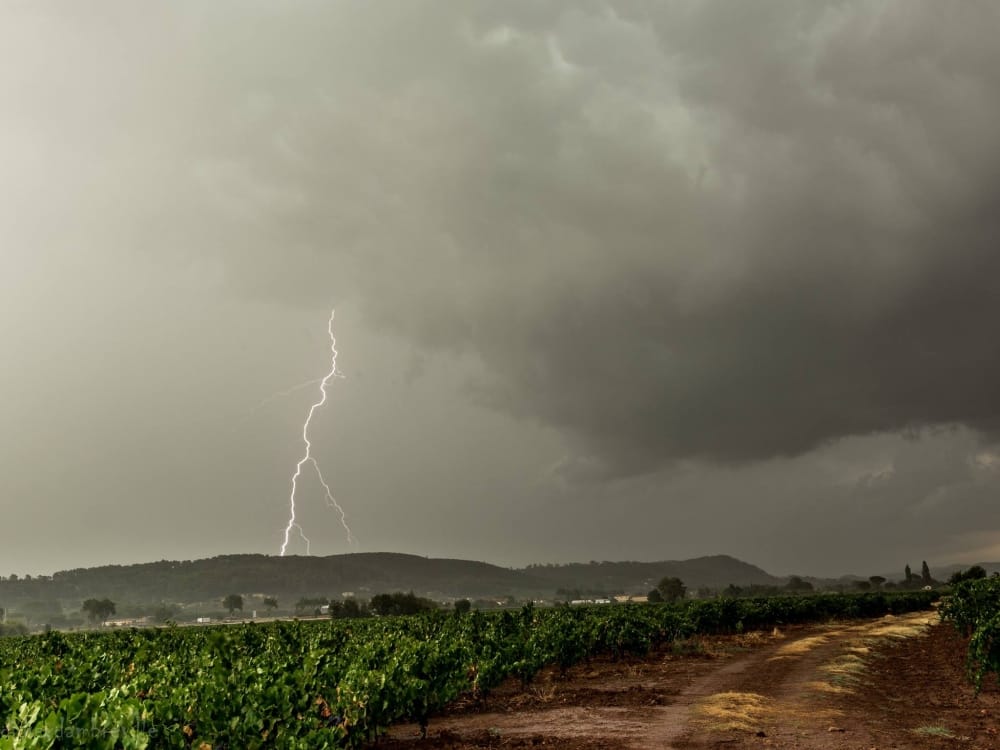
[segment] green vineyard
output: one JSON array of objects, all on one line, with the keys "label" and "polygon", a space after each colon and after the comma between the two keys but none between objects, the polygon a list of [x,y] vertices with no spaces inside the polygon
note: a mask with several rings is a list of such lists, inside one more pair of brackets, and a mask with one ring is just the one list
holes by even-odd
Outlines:
[{"label": "green vineyard", "polygon": [[255,748],[354,748],[374,739],[394,722],[411,719],[426,727],[429,717],[462,695],[483,696],[510,676],[528,683],[546,665],[567,668],[594,655],[643,655],[657,646],[700,633],[731,633],[834,618],[872,617],[929,608],[936,594],[923,592],[704,600],[677,604],[538,609],[529,604],[518,610],[318,622],[293,621],[201,628],[140,629],[0,639],[0,750],[48,748],[248,750]]},{"label": "green vineyard", "polygon": [[970,637],[968,656],[968,669],[970,678],[979,691],[987,674],[1000,675],[1000,578],[995,577],[964,581],[957,585],[942,607],[942,618],[952,621],[961,634]]}]

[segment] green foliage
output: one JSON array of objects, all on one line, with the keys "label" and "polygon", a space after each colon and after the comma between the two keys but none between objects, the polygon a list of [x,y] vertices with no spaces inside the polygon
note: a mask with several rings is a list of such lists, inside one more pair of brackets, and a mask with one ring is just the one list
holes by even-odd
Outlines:
[{"label": "green foliage", "polygon": [[969,675],[978,692],[981,688],[983,679],[988,674],[1000,675],[1000,577],[994,576],[989,578],[973,578],[960,581],[945,602],[941,609],[942,618],[950,620],[961,633],[970,637],[967,664]]},{"label": "green foliage", "polygon": [[101,599],[90,598],[84,601],[81,609],[93,622],[103,622],[116,613],[116,604],[107,598]]},{"label": "green foliage", "polygon": [[949,584],[956,585],[965,581],[983,579],[987,577],[987,572],[982,566],[974,565],[966,570],[955,572],[949,579]]},{"label": "green foliage", "polygon": [[406,593],[400,592],[376,595],[371,599],[370,607],[373,612],[380,615],[408,615],[437,610],[438,606],[433,601],[417,596],[412,592]]},{"label": "green foliage", "polygon": [[538,609],[531,604],[489,613],[474,611],[460,617],[441,609],[412,617],[393,616],[192,628],[136,629],[2,639],[0,648],[0,748],[105,748],[115,750],[214,748],[356,748],[376,738],[392,722],[410,718],[426,728],[429,717],[460,696],[483,696],[511,675],[529,683],[543,666],[553,663],[564,669],[595,654],[640,654],[701,632],[724,633],[834,617],[874,616],[928,607],[934,596],[929,591],[902,594],[830,595],[703,600],[661,604]]},{"label": "green foliage", "polygon": [[684,598],[686,594],[686,588],[682,581],[676,577],[664,577],[659,582],[656,588],[665,602],[673,602]]},{"label": "green foliage", "polygon": [[224,598],[222,603],[224,608],[228,611],[231,616],[236,609],[242,611],[244,602],[242,596],[238,594],[229,594]]}]

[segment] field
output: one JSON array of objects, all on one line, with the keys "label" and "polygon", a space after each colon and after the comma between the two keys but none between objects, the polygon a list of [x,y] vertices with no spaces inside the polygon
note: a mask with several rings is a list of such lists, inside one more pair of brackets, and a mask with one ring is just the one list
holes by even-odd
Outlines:
[{"label": "field", "polygon": [[837,618],[864,618],[926,610],[935,596],[928,591],[889,595],[873,594],[704,600],[675,605],[629,605],[586,608],[537,609],[531,606],[496,613],[436,614],[424,617],[280,623],[201,629],[177,628],[82,634],[57,634],[0,640],[0,714],[6,718],[0,749],[65,747],[230,749],[356,747],[372,741],[395,723],[413,719],[419,733],[433,717],[457,701],[481,703],[512,678],[527,689],[546,668],[560,676],[579,663],[602,658],[619,662],[685,643],[696,635],[745,633]]},{"label": "field", "polygon": [[963,668],[967,641],[932,611],[894,617],[790,627],[764,633],[694,638],[684,649],[665,648],[642,659],[597,659],[573,669],[562,679],[554,669],[543,673],[525,690],[513,682],[494,692],[484,706],[460,704],[434,722],[430,739],[420,741],[415,725],[395,727],[383,750],[474,750],[536,747],[581,750],[624,750],[628,748],[672,748],[683,750],[768,748],[885,750],[889,748],[996,748],[1000,697],[995,681],[986,683],[978,697]]}]

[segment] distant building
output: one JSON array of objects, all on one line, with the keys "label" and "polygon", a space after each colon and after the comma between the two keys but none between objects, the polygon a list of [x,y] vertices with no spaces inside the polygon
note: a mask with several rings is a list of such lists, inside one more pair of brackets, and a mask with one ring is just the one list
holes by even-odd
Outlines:
[{"label": "distant building", "polygon": [[149,622],[149,617],[142,617],[140,618],[124,618],[108,620],[103,623],[104,627],[139,627],[147,625]]}]

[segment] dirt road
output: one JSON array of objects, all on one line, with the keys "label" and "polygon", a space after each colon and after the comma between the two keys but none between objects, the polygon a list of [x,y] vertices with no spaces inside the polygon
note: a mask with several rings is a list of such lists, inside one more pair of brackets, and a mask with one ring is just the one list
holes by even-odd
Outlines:
[{"label": "dirt road", "polygon": [[773,633],[702,639],[643,660],[616,663],[604,660],[575,668],[565,679],[547,671],[525,690],[511,684],[493,694],[485,707],[457,706],[449,715],[432,720],[428,740],[419,740],[416,726],[396,727],[382,748],[489,748],[512,747],[578,748],[582,750],[640,748],[864,748],[997,747],[995,729],[1000,696],[995,689],[975,699],[961,672],[962,645],[947,626],[938,625],[937,613],[920,613],[871,621],[798,628]]}]

